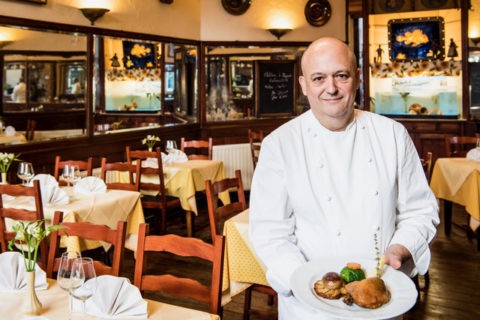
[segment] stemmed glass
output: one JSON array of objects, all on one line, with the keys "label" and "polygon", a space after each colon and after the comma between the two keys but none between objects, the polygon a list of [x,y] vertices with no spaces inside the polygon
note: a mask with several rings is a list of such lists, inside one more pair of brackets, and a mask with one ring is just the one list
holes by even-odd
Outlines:
[{"label": "stemmed glass", "polygon": [[177,150],[177,145],[175,140],[168,140],[166,141],[166,145],[165,147],[167,152],[169,153],[175,150],[176,148]]},{"label": "stemmed glass", "polygon": [[94,295],[97,287],[97,280],[93,262],[92,258],[83,257],[83,258],[74,259],[73,263],[71,275],[71,283],[77,283],[81,284],[72,288],[71,293],[72,297],[78,299],[82,301],[82,313],[85,314],[85,303],[88,299]]},{"label": "stemmed glass", "polygon": [[34,171],[32,163],[28,162],[20,162],[18,168],[17,175],[22,181],[22,185],[27,185],[34,176]]},{"label": "stemmed glass", "polygon": [[64,168],[62,173],[62,177],[67,183],[68,188],[70,184],[70,183],[74,184],[81,179],[79,167],[76,165],[70,165],[66,164]]},{"label": "stemmed glass", "polygon": [[81,285],[81,282],[77,281],[72,281],[71,274],[74,260],[81,258],[81,254],[77,251],[67,251],[62,253],[60,260],[59,268],[57,272],[57,282],[61,288],[69,292],[69,318],[71,318],[72,308],[72,301],[71,292],[73,288]]}]

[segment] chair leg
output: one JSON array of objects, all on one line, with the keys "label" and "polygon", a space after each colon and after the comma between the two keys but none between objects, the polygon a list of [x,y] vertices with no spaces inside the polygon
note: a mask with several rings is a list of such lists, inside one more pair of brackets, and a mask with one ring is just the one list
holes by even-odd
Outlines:
[{"label": "chair leg", "polygon": [[187,237],[193,237],[194,231],[193,224],[194,226],[194,213],[191,211],[186,211],[186,223],[187,233]]},{"label": "chair leg", "polygon": [[245,290],[245,293],[244,307],[243,316],[243,320],[249,320],[250,318],[251,301],[252,289],[252,285]]},{"label": "chair leg", "polygon": [[452,202],[447,200],[443,200],[444,206],[444,223],[445,223],[444,227],[445,235],[449,236],[451,232],[452,220]]}]

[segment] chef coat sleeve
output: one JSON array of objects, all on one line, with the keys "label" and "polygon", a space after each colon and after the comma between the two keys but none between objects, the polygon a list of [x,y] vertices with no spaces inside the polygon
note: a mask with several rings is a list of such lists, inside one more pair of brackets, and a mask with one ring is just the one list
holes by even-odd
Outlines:
[{"label": "chef coat sleeve", "polygon": [[278,135],[272,134],[263,139],[259,160],[255,170],[252,182],[250,198],[250,236],[255,250],[258,256],[267,267],[266,276],[270,286],[279,293],[287,296],[291,294],[290,283],[290,277],[295,270],[306,262],[305,258],[296,245],[296,240],[294,234],[295,221],[289,201],[287,191],[287,185],[284,163],[285,149],[284,151]]}]

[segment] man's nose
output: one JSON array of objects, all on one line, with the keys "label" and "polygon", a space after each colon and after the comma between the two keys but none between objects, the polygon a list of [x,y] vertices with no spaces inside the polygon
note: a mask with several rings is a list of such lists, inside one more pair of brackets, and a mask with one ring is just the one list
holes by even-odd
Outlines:
[{"label": "man's nose", "polygon": [[327,77],[325,85],[325,90],[328,94],[333,95],[337,93],[337,88],[334,77]]}]

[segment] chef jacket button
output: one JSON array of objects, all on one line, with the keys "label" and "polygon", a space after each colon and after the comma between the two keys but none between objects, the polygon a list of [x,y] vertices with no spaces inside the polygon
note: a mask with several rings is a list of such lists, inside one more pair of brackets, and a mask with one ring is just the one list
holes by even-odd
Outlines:
[{"label": "chef jacket button", "polygon": [[314,135],[313,133],[313,137],[316,138],[317,136],[316,132]]},{"label": "chef jacket button", "polygon": [[380,195],[379,194],[378,190],[374,192],[374,195],[376,196]]},{"label": "chef jacket button", "polygon": [[332,199],[331,195],[330,197],[329,195],[327,198],[327,202],[328,200],[330,202]]},{"label": "chef jacket button", "polygon": [[369,163],[373,162],[373,160],[374,159],[370,158],[368,160]]},{"label": "chef jacket button", "polygon": [[336,234],[337,237],[340,237],[341,235],[341,231],[338,230]]},{"label": "chef jacket button", "polygon": [[319,166],[320,168],[324,168],[324,164],[322,162]]},{"label": "chef jacket button", "polygon": [[361,126],[361,129],[364,130],[365,128],[365,126]]}]

